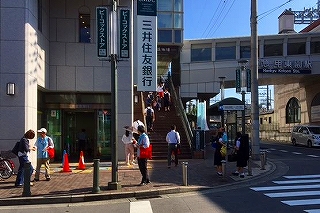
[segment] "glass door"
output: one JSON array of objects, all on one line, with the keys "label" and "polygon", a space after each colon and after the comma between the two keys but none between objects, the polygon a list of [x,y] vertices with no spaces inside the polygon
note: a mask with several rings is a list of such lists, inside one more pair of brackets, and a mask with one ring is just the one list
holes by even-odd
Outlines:
[{"label": "glass door", "polygon": [[47,123],[48,137],[49,135],[52,139],[54,143],[55,149],[56,154],[55,152],[56,159],[60,159],[60,156],[62,156],[62,150],[63,148],[61,142],[62,141],[61,138],[62,134],[61,133],[62,126],[61,125],[61,111],[59,110],[49,110],[48,114],[47,115]]},{"label": "glass door", "polygon": [[95,156],[100,158],[101,159],[107,159],[107,160],[111,159],[111,146],[110,142],[111,136],[111,116],[108,110],[98,110],[98,115],[97,134],[97,140],[94,152]]},{"label": "glass door", "polygon": [[77,145],[76,140],[76,113],[71,111],[69,111],[65,113],[65,136],[64,150],[67,152],[70,157],[72,157],[76,158]]}]

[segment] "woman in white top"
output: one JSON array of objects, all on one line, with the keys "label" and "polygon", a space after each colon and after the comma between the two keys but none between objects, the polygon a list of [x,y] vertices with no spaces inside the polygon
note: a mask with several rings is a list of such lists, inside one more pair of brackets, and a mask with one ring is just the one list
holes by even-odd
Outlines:
[{"label": "woman in white top", "polygon": [[134,147],[133,143],[137,142],[136,141],[133,137],[132,133],[130,131],[126,130],[126,131],[122,138],[122,141],[125,145],[125,151],[126,163],[129,167],[129,165],[133,165],[134,153]]}]

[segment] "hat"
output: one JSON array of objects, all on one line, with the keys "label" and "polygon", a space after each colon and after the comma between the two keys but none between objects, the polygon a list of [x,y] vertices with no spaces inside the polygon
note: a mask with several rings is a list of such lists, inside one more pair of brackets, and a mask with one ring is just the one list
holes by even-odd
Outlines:
[{"label": "hat", "polygon": [[47,130],[44,128],[39,129],[37,132],[40,133],[43,133],[41,132],[47,133]]}]

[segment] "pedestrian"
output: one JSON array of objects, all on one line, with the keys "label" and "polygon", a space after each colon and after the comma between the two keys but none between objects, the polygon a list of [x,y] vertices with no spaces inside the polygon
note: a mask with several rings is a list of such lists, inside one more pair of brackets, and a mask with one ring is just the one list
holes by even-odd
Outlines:
[{"label": "pedestrian", "polygon": [[227,134],[225,130],[226,129],[222,127],[221,129],[220,127],[220,131],[221,131],[223,135],[222,136],[222,140],[225,145],[227,145],[228,148],[228,139]]},{"label": "pedestrian", "polygon": [[167,88],[164,90],[163,104],[164,102],[164,110],[166,111],[170,111],[171,100],[171,96],[170,93]]},{"label": "pedestrian", "polygon": [[85,149],[85,148],[87,141],[88,138],[86,133],[86,129],[83,128],[77,135],[78,142],[79,152],[83,151],[84,153]]},{"label": "pedestrian", "polygon": [[141,181],[140,186],[145,185],[151,183],[149,178],[147,166],[147,158],[141,158],[140,155],[140,151],[141,147],[145,148],[149,148],[150,144],[150,141],[148,135],[146,134],[144,126],[140,126],[142,125],[138,126],[139,139],[136,145],[138,149],[137,152],[138,164],[140,172],[142,176],[142,180]]},{"label": "pedestrian", "polygon": [[124,135],[122,137],[122,142],[124,143],[125,147],[125,153],[126,161],[126,165],[131,166],[129,165],[134,165],[133,161],[134,159],[134,147],[133,143],[135,143],[136,142],[134,138],[132,133],[128,130],[126,130]]},{"label": "pedestrian", "polygon": [[168,144],[168,154],[167,158],[168,164],[168,168],[171,168],[172,153],[174,153],[174,158],[175,166],[179,165],[178,164],[178,149],[180,145],[180,136],[178,132],[176,130],[176,126],[174,125],[171,126],[171,131],[167,133],[166,140]]},{"label": "pedestrian", "polygon": [[164,96],[164,83],[160,82],[157,87],[157,94],[161,100]]},{"label": "pedestrian", "polygon": [[152,104],[154,100],[153,93],[154,92],[149,92],[146,100],[146,105],[151,104]]},{"label": "pedestrian", "polygon": [[139,136],[138,130],[138,126],[140,126],[140,125],[144,127],[145,127],[144,123],[138,119],[137,119],[133,122],[132,127],[132,133],[135,140],[138,141],[140,134]]},{"label": "pedestrian", "polygon": [[147,130],[147,132],[153,131],[153,123],[155,120],[155,114],[153,109],[150,103],[144,111],[144,114],[146,118]]},{"label": "pedestrian", "polygon": [[[15,187],[23,187],[24,181],[24,167],[27,162],[30,162],[28,156],[30,152],[30,142],[29,140],[34,138],[35,136],[35,132],[31,129],[26,132],[25,132],[24,136],[20,139],[19,146],[18,156],[19,160],[19,165],[18,172],[15,183]],[[33,172],[33,168],[31,164],[30,165],[30,177],[31,177]],[[31,182],[30,185],[33,185]]]},{"label": "pedestrian", "polygon": [[232,174],[241,178],[244,178],[245,175],[244,174],[243,168],[247,166],[247,162],[249,158],[249,148],[247,143],[244,136],[243,138],[240,132],[237,132],[236,135],[236,140],[235,149],[237,157],[237,162],[236,167],[237,165],[237,170],[234,172]]},{"label": "pedestrian", "polygon": [[50,148],[54,148],[54,144],[52,138],[48,136],[47,135],[47,130],[44,128],[42,128],[38,130],[38,133],[40,133],[40,138],[39,136],[34,145],[34,149],[37,150],[37,163],[34,181],[39,181],[40,167],[41,169],[42,164],[44,164],[45,168],[45,175],[46,181],[50,181],[51,177],[50,176],[50,159],[48,153],[48,149]]},{"label": "pedestrian", "polygon": [[214,164],[216,167],[217,172],[218,176],[222,176],[222,162],[220,161],[224,160],[224,157],[222,156],[220,151],[223,145],[225,145],[222,140],[223,132],[219,131],[217,136],[216,143],[216,147],[214,157]]}]

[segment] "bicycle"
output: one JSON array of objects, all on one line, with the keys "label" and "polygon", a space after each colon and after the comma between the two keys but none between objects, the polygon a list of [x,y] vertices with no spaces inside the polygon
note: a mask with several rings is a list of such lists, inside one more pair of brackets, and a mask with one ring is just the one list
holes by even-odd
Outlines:
[{"label": "bicycle", "polygon": [[[14,162],[11,160],[9,156],[8,157],[4,157],[0,156],[0,178],[3,179],[7,179],[11,177],[14,173],[13,169],[15,168]],[[1,152],[1,155],[3,155],[3,152]],[[9,150],[8,152],[5,153],[9,153]]]}]

